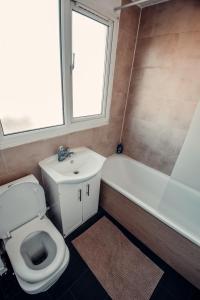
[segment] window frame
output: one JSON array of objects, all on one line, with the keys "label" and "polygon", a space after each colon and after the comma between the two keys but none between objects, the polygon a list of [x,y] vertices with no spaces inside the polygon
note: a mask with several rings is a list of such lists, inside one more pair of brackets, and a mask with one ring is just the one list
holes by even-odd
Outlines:
[{"label": "window frame", "polygon": [[[111,55],[112,48],[113,26],[113,21],[105,19],[96,13],[91,12],[91,10],[86,9],[81,6],[76,4],[76,3],[72,2],[71,14],[74,11],[80,13],[80,14],[100,23],[108,27],[107,35],[106,39],[105,60],[104,65],[105,63],[104,76],[103,95],[101,105],[101,114],[92,115],[77,117],[73,117],[73,94],[71,97],[71,109],[72,107],[71,116],[71,124],[78,122],[83,122],[88,120],[99,119],[106,119],[107,99],[109,80],[110,67]],[[72,80],[73,78],[73,69],[72,71]],[[72,89],[72,95],[73,93],[73,87]]]},{"label": "window frame", "polygon": [[[61,83],[63,99],[63,125],[58,125],[42,128],[6,135],[3,134],[3,128],[0,120],[0,150],[19,145],[63,135],[78,131],[89,129],[106,125],[109,123],[110,109],[112,95],[112,91],[114,72],[118,34],[119,20],[118,15],[114,16],[109,13],[105,14],[106,8],[102,11],[94,5],[89,7],[85,4],[86,0],[80,0],[82,3],[71,0],[58,0],[59,6],[60,38]],[[106,54],[106,63],[104,83],[104,95],[102,103],[102,114],[98,115],[79,117],[73,118],[72,80],[72,10],[82,13],[87,16],[102,23],[102,20],[108,27],[107,45]]]}]

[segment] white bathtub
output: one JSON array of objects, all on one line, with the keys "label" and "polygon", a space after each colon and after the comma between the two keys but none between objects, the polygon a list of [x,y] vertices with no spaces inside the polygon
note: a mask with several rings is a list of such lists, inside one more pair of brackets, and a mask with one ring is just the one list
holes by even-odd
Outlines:
[{"label": "white bathtub", "polygon": [[200,246],[200,194],[199,192],[184,185],[179,182],[172,179],[168,176],[128,157],[122,154],[116,154],[107,159],[104,165],[102,175],[102,180],[110,186],[154,216],[175,230],[179,233],[199,246]]}]

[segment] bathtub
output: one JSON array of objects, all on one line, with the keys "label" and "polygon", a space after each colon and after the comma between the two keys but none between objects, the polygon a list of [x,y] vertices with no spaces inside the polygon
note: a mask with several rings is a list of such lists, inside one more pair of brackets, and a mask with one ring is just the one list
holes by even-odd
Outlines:
[{"label": "bathtub", "polygon": [[174,180],[168,176],[141,163],[134,160],[123,154],[115,154],[107,159],[103,167],[102,176],[102,180],[108,185],[152,215],[198,246],[200,246],[200,193],[197,191]]}]

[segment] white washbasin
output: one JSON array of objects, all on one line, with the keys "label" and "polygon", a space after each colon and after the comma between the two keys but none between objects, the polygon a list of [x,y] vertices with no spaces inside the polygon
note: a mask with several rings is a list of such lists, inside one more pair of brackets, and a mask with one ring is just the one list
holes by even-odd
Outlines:
[{"label": "white washbasin", "polygon": [[85,147],[71,149],[69,150],[75,153],[71,157],[67,158],[63,161],[59,162],[57,154],[45,159],[39,163],[41,169],[45,172],[57,183],[76,183],[84,181],[96,175],[101,169],[105,161],[105,157]]}]

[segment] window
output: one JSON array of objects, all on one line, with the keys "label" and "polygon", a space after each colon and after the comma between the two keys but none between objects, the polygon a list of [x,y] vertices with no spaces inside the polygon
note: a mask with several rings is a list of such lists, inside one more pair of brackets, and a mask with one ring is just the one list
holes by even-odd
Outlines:
[{"label": "window", "polygon": [[112,17],[105,17],[98,13],[94,4],[92,9],[83,5],[86,0],[79,0],[83,3],[66,0],[0,0],[0,34],[1,38],[0,61],[0,149],[41,139],[60,135],[79,130],[91,128],[108,124],[110,104],[111,100],[113,75],[118,31],[118,20]]},{"label": "window", "polygon": [[0,117],[4,135],[59,125],[63,125],[63,108],[61,78],[60,63],[59,22],[59,9],[58,2],[54,0],[19,0],[15,1],[9,0],[0,0],[0,35],[1,39],[0,56]]},{"label": "window", "polygon": [[106,96],[106,86],[104,85],[106,61],[107,39],[109,28],[105,21],[83,10],[77,11],[73,10],[72,15],[72,36],[73,66],[73,118],[100,115],[103,113],[103,102]]}]

